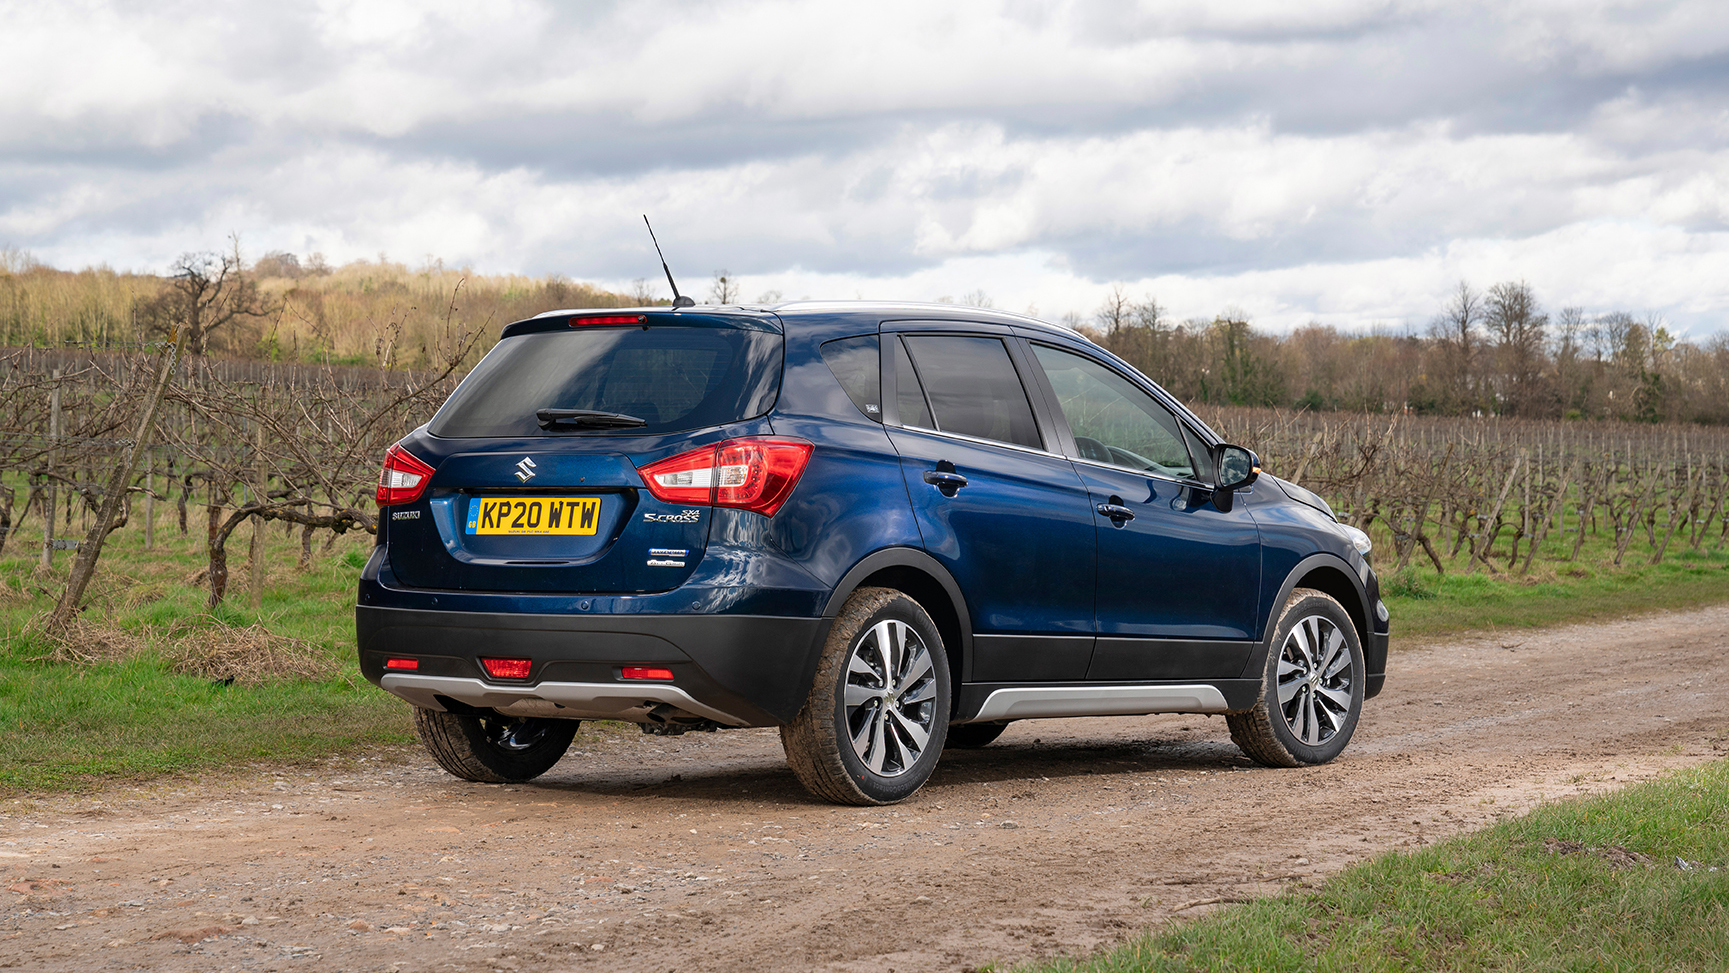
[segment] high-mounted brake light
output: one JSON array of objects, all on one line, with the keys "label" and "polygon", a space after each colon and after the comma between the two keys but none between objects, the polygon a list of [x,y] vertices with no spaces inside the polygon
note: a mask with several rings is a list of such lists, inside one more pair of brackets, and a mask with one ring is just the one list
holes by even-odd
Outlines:
[{"label": "high-mounted brake light", "polygon": [[641,680],[671,680],[675,677],[669,668],[658,667],[624,666],[621,670],[622,679]]},{"label": "high-mounted brake light", "polygon": [[580,316],[573,317],[568,320],[568,326],[573,327],[616,325],[637,325],[646,323],[646,316],[638,314],[630,315],[614,315]]},{"label": "high-mounted brake light", "polygon": [[651,494],[663,502],[723,506],[749,510],[771,517],[791,494],[808,462],[814,446],[802,440],[771,438],[732,439],[711,447],[689,451],[638,469]]},{"label": "high-mounted brake light", "polygon": [[411,502],[418,499],[424,492],[434,469],[402,448],[399,443],[390,447],[386,454],[375,498],[379,506]]},{"label": "high-mounted brake light", "polygon": [[490,677],[497,679],[523,679],[527,678],[532,667],[532,659],[511,659],[481,658],[481,662]]}]

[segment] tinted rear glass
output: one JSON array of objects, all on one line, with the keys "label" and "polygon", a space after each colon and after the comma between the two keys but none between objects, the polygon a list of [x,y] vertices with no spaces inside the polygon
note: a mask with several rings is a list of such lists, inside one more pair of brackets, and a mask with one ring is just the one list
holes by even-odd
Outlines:
[{"label": "tinted rear glass", "polygon": [[[714,327],[588,328],[528,334],[503,339],[479,364],[434,417],[428,431],[445,438],[655,434],[707,427],[759,416],[771,407],[778,389],[782,355],[782,336],[764,331]],[[646,426],[620,429],[575,429],[563,424],[554,431],[542,430],[535,414],[542,408],[590,410],[619,413],[646,419]]]}]

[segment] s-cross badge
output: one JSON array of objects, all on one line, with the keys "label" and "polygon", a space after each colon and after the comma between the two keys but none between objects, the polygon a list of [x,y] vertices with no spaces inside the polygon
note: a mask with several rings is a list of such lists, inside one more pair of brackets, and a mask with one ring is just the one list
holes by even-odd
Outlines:
[{"label": "s-cross badge", "polygon": [[530,457],[525,457],[516,464],[516,470],[515,475],[520,481],[525,483],[530,479],[536,475],[534,471],[536,465]]}]

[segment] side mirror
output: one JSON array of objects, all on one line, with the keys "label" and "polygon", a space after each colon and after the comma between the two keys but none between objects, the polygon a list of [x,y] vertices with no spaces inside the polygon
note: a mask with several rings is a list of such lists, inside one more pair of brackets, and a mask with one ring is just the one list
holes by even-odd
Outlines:
[{"label": "side mirror", "polygon": [[1222,444],[1214,449],[1215,487],[1212,501],[1221,512],[1229,512],[1233,505],[1233,492],[1253,484],[1260,473],[1259,458],[1254,452],[1243,447],[1229,444]]}]

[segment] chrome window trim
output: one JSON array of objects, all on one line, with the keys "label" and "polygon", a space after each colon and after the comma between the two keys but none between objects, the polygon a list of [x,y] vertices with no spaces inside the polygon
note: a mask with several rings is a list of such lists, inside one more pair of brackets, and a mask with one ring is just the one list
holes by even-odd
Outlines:
[{"label": "chrome window trim", "polygon": [[922,433],[927,433],[969,443],[994,446],[1059,459],[1070,459],[1069,457],[1041,448],[1026,447],[1016,444],[914,425],[896,424],[890,428]]}]

